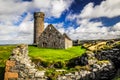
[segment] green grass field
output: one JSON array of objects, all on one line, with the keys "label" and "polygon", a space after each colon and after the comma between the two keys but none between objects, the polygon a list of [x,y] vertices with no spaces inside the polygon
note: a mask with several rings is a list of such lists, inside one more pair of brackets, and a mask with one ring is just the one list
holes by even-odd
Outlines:
[{"label": "green grass field", "polygon": [[[38,48],[34,46],[29,46],[29,55],[30,57],[44,60],[51,61],[63,61],[68,60],[74,57],[76,57],[82,55],[85,51],[85,49],[82,49],[81,46],[75,46],[71,48],[67,49],[50,49],[42,48]],[[12,51],[12,49],[16,46],[14,45],[7,45],[3,46],[0,46],[0,67],[5,66],[5,62],[9,57]]]},{"label": "green grass field", "polygon": [[61,61],[65,60],[63,61],[68,60],[72,58],[75,57],[82,55],[85,51],[85,49],[82,49],[81,46],[75,46],[71,48],[65,49],[53,49],[39,48],[33,46],[29,46],[29,56],[36,58],[38,58],[49,61],[59,61],[63,60]]}]

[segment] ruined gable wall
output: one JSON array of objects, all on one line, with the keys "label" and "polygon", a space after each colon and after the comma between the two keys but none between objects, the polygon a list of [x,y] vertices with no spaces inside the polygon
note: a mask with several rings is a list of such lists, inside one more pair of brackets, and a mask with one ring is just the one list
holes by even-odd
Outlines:
[{"label": "ruined gable wall", "polygon": [[56,30],[52,25],[49,25],[44,31],[41,35],[39,39],[38,47],[52,48],[65,48],[65,40],[61,33]]}]

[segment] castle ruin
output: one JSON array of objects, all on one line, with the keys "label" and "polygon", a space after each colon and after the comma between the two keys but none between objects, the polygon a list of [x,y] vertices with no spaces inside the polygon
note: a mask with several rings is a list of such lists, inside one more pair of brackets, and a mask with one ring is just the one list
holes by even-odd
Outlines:
[{"label": "castle ruin", "polygon": [[72,41],[66,34],[62,34],[51,24],[47,26],[45,30],[44,29],[44,18],[45,14],[42,12],[35,12],[34,15],[34,44],[38,46],[38,47],[49,48],[59,48],[64,49],[72,47]]}]

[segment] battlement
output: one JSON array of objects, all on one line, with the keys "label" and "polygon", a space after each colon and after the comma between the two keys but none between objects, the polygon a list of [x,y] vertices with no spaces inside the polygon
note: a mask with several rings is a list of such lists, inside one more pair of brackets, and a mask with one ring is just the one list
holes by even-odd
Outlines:
[{"label": "battlement", "polygon": [[44,18],[45,14],[42,12],[35,12],[34,14],[34,18],[35,18],[39,17]]}]

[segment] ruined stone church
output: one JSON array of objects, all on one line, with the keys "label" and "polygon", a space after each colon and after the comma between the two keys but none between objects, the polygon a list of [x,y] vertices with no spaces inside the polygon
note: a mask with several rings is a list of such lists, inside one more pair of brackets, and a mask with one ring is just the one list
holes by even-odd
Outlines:
[{"label": "ruined stone church", "polygon": [[35,12],[34,15],[34,45],[35,43],[38,47],[49,48],[53,48],[66,49],[72,47],[72,40],[65,34],[61,34],[52,24],[48,25],[44,30],[44,18],[45,14],[42,12]]}]

